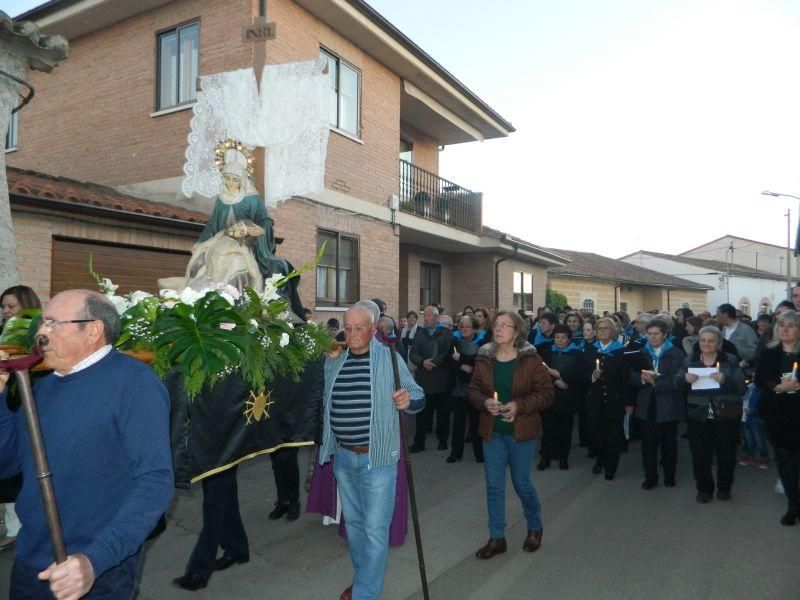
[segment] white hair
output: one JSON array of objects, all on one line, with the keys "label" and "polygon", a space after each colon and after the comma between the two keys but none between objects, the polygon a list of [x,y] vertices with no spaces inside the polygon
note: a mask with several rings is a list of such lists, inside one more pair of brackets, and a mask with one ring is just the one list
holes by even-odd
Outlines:
[{"label": "white hair", "polygon": [[423,312],[426,310],[430,310],[434,316],[439,316],[439,310],[435,306],[431,306],[429,305],[424,308]]},{"label": "white hair", "polygon": [[370,323],[377,323],[380,317],[380,310],[377,304],[369,300],[361,300],[357,302],[350,309],[358,307],[365,310],[369,313],[370,319],[369,318]]}]

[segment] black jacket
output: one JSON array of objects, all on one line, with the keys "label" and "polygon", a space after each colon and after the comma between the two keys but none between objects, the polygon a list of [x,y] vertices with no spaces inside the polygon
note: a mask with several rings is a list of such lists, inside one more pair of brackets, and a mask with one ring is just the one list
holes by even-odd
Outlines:
[{"label": "black jacket", "polygon": [[772,442],[776,448],[796,450],[800,449],[800,392],[792,394],[787,393],[777,394],[774,391],[775,386],[780,383],[783,374],[792,372],[794,363],[800,362],[800,354],[790,354],[783,351],[780,345],[766,348],[761,355],[755,375],[755,383],[764,393],[759,406]]},{"label": "black jacket", "polygon": [[[586,401],[586,415],[592,418],[610,420],[616,420],[622,418],[625,412],[625,407],[629,402],[628,366],[624,356],[624,347],[608,353],[600,353],[594,345],[588,345],[583,353],[581,367],[581,375],[587,390]],[[592,374],[595,369],[597,360],[600,360],[600,369],[603,375],[596,381],[592,382]]]},{"label": "black jacket", "polygon": [[[654,385],[643,384],[641,380],[641,372],[631,368],[629,375],[630,384],[636,391],[635,416],[640,419],[646,419],[651,408],[651,403],[656,402],[656,419],[658,423],[684,420],[686,416],[686,403],[683,391],[676,386],[675,376],[683,365],[685,358],[683,351],[674,346],[663,351],[659,360],[658,373]],[[646,348],[642,348],[640,360],[649,366],[649,370],[653,369],[653,363]]]},{"label": "black jacket", "polygon": [[[432,335],[423,327],[419,327],[414,338],[409,355],[411,362],[418,367],[414,377],[418,384],[422,387],[426,394],[442,394],[451,392],[453,381],[453,374],[446,364],[448,357],[452,352],[453,336],[448,329],[440,327],[435,328]],[[431,358],[437,367],[429,371],[423,365],[423,361]]]},{"label": "black jacket", "polygon": [[684,364],[675,376],[676,386],[687,393],[687,415],[689,420],[705,422],[711,418],[715,420],[724,420],[716,413],[715,408],[722,402],[739,405],[739,419],[741,415],[741,409],[742,399],[746,391],[744,380],[744,374],[740,368],[738,358],[720,351],[718,355],[719,368],[725,378],[719,389],[709,390],[691,390],[691,384],[686,382],[685,376],[689,368],[705,368],[698,353],[686,358]]},{"label": "black jacket", "polygon": [[555,385],[555,393],[554,402],[549,410],[557,412],[572,412],[576,410],[582,389],[581,382],[581,366],[583,358],[583,353],[576,349],[565,352],[553,351],[551,346],[541,352],[542,358],[547,366],[559,372],[561,380],[568,384],[568,389],[564,390]]}]

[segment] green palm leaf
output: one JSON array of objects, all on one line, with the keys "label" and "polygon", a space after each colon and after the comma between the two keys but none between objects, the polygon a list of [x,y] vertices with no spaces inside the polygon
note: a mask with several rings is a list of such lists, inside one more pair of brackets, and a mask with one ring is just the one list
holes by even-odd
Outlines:
[{"label": "green palm leaf", "polygon": [[41,309],[25,309],[18,312],[15,316],[11,317],[4,327],[0,336],[0,344],[16,345],[28,349],[33,346],[35,335],[39,328],[42,320],[41,313]]},{"label": "green palm leaf", "polygon": [[[226,365],[238,364],[249,349],[251,338],[247,333],[246,322],[225,299],[211,291],[193,305],[178,304],[162,312],[156,319],[154,327],[156,349],[168,347],[167,362],[176,364],[185,378],[187,393],[192,397],[198,393],[206,383],[213,383]],[[234,324],[234,330],[223,330],[221,324]]]}]

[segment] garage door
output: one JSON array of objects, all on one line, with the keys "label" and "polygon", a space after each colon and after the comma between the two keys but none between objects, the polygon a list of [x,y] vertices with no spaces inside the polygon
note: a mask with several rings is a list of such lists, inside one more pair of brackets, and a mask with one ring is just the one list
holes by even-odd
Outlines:
[{"label": "garage door", "polygon": [[54,238],[53,243],[51,282],[51,295],[67,289],[84,288],[97,290],[97,284],[89,273],[89,258],[92,257],[94,270],[102,276],[107,277],[119,286],[116,294],[123,294],[137,290],[158,293],[157,279],[165,277],[183,276],[190,256],[189,252],[156,249],[143,247],[115,245],[89,241]]}]

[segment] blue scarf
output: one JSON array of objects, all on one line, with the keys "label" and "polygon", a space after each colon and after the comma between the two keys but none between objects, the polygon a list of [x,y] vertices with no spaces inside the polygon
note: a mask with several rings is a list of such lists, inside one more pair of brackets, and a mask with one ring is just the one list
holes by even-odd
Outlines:
[{"label": "blue scarf", "polygon": [[548,344],[552,344],[553,341],[552,338],[544,336],[539,329],[536,329],[536,334],[533,345],[536,346],[547,343]]},{"label": "blue scarf", "polygon": [[[476,332],[471,341],[472,345],[479,345],[486,336],[486,330],[481,330]],[[460,331],[456,330],[453,334],[454,340],[460,341],[462,338]]]},{"label": "blue scarf", "polygon": [[655,350],[648,341],[644,346],[652,360],[654,369],[657,371],[660,358],[667,350],[673,347],[673,344],[669,340],[665,340],[664,344],[661,347],[661,352],[657,357]]},{"label": "blue scarf", "polygon": [[603,349],[599,341],[595,341],[593,345],[597,350],[599,354],[609,354],[614,351],[624,348],[623,344],[621,344],[618,340],[614,340],[607,346]]},{"label": "blue scarf", "polygon": [[578,350],[578,348],[571,342],[569,345],[562,349],[553,344],[550,349],[554,353],[561,353],[566,354]]}]

